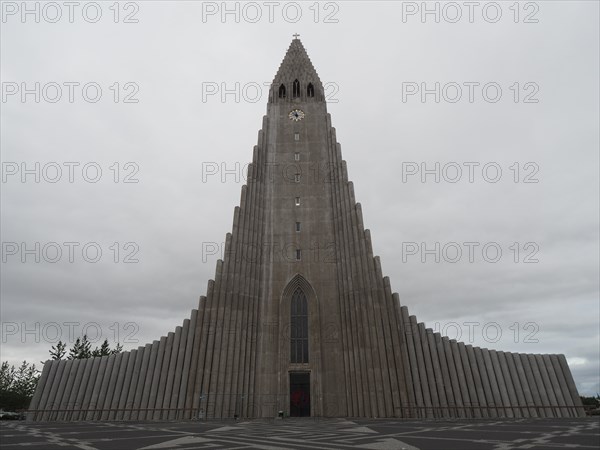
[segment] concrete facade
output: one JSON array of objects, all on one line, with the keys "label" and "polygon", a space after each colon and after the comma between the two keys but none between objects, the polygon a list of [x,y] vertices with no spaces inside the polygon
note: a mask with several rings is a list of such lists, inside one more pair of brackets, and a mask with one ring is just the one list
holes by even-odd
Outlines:
[{"label": "concrete facade", "polygon": [[199,418],[275,417],[280,410],[287,414],[332,417],[413,417],[417,418],[560,417],[584,414],[569,368],[563,355],[521,355],[465,346],[433,332],[408,313],[382,273],[379,258],[373,255],[370,233],[364,229],[361,206],[357,203],[326,104],[323,86],[299,39],[293,40],[272,84],[267,110],[248,171],[248,183],[242,188],[240,206],[235,208],[232,232],[226,235],[225,255],[198,306],[180,326],[159,340],[122,354],[82,361],[47,361],[28,416],[32,420],[169,420]]}]

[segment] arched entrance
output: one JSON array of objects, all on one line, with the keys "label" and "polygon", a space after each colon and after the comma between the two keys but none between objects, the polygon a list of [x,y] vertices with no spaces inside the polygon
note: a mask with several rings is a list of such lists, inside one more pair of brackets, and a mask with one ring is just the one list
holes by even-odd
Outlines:
[{"label": "arched entrance", "polygon": [[279,392],[283,397],[281,407],[285,408],[292,417],[322,416],[321,369],[321,336],[319,305],[316,294],[312,286],[303,276],[296,274],[288,283],[282,293],[280,308],[280,326],[283,331],[280,336],[280,341],[281,383]]}]

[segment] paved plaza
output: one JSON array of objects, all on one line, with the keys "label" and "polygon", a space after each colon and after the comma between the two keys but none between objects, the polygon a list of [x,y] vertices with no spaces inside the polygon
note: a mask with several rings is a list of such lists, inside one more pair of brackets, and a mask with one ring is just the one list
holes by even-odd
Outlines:
[{"label": "paved plaza", "polygon": [[600,418],[570,419],[540,419],[468,421],[407,421],[384,419],[379,420],[317,419],[298,419],[242,421],[162,422],[111,422],[31,423],[20,421],[0,423],[0,448],[5,449],[41,449],[45,450],[74,448],[86,450],[133,449],[147,450],[156,449],[336,449],[360,448],[364,449],[451,450],[489,449],[494,450],[529,449],[600,449]]}]

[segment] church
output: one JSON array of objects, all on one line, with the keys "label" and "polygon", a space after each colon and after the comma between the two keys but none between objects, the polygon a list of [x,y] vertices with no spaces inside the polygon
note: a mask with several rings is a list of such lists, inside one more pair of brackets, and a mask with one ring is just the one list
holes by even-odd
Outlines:
[{"label": "church", "polygon": [[363,219],[327,107],[323,85],[297,34],[289,47],[270,87],[267,109],[248,170],[247,184],[242,187],[239,207],[235,207],[232,231],[226,235],[224,258],[216,263],[216,272],[198,306],[174,331],[137,349],[108,356],[79,360],[46,361],[27,419],[39,421],[126,420],[178,420],[224,418],[268,418],[287,416],[400,418],[474,418],[577,417],[585,414],[564,354],[521,354],[476,347],[443,337],[416,320],[400,302],[373,251],[369,231],[364,228]]}]

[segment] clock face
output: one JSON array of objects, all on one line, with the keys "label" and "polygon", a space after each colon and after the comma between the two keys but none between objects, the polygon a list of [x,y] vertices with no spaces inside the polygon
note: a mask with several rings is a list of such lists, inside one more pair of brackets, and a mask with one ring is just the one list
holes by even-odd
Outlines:
[{"label": "clock face", "polygon": [[291,120],[297,121],[301,120],[305,117],[305,113],[301,110],[299,109],[295,109],[291,111],[288,116]]}]

